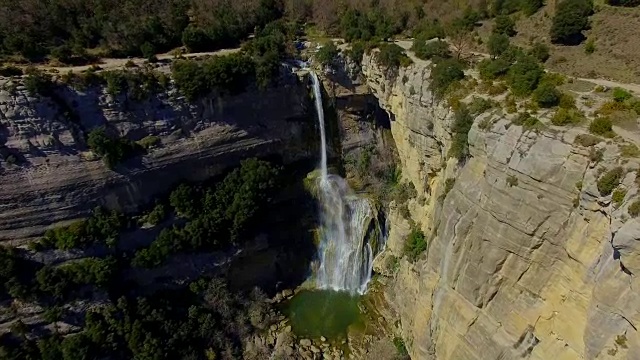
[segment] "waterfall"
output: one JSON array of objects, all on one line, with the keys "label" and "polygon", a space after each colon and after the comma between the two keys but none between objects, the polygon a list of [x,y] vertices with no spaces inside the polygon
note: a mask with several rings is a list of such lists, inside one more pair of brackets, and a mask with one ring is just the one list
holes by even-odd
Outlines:
[{"label": "waterfall", "polygon": [[[328,174],[327,165],[326,142],[324,116],[320,83],[316,74],[311,72],[315,102],[321,137],[321,175],[318,179],[318,194],[320,205],[321,226],[319,232],[320,241],[319,248],[319,266],[315,274],[315,283],[318,288],[348,291],[354,293],[364,293],[371,277],[373,262],[374,250],[370,241],[370,227],[375,217],[374,213],[368,200],[355,195],[343,178],[333,174]],[[374,244],[375,248],[380,244]]]}]

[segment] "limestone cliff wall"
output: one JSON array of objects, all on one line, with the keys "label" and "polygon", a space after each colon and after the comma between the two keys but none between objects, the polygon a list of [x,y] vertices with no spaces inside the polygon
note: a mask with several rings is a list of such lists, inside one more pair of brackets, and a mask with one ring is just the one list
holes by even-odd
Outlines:
[{"label": "limestone cliff wall", "polygon": [[[407,203],[411,217],[424,231],[429,241],[428,250],[413,264],[403,257],[386,290],[386,298],[400,317],[402,333],[413,359],[640,359],[640,346],[637,328],[640,323],[640,285],[635,275],[640,269],[640,221],[627,215],[627,206],[637,198],[638,188],[634,181],[638,167],[637,159],[623,159],[615,142],[601,143],[595,147],[604,149],[604,159],[598,163],[591,161],[588,148],[573,144],[575,136],[585,130],[549,127],[537,133],[511,123],[509,116],[496,109],[478,116],[469,134],[470,158],[461,164],[447,158],[453,114],[444,103],[435,101],[429,89],[430,75],[429,63],[414,58],[414,64],[393,74],[377,66],[372,56],[364,56],[362,70],[366,83],[391,118],[391,129],[401,162],[404,177],[415,185],[419,196]],[[628,191],[620,207],[613,206],[611,196],[601,197],[595,185],[600,173],[617,165],[628,170],[622,185]],[[409,221],[391,206],[391,231],[385,256],[402,257],[405,239],[410,230]],[[449,178],[455,179],[454,188],[443,198],[444,181]],[[380,273],[385,273],[384,262],[377,261]],[[477,126],[484,119],[490,126]]]},{"label": "limestone cliff wall", "polygon": [[[277,156],[287,163],[315,154],[315,123],[306,85],[293,74],[282,76],[278,85],[263,91],[254,88],[235,96],[213,94],[196,102],[189,103],[172,87],[143,101],[130,100],[123,94],[113,98],[101,87],[78,90],[65,86],[57,87],[55,98],[29,95],[20,78],[0,79],[0,151],[5,159],[11,155],[16,164],[0,160],[0,241],[24,239],[40,234],[46,229],[86,215],[94,206],[101,205],[126,211],[132,210],[183,180],[199,181],[214,176],[247,157]],[[145,155],[134,158],[110,170],[86,148],[85,140],[88,132],[99,126],[106,126],[110,132],[134,141],[156,135],[161,141]]]}]

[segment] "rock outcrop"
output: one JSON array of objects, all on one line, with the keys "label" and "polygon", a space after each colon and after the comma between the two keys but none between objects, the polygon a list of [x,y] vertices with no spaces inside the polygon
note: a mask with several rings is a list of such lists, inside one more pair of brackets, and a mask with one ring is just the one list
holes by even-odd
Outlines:
[{"label": "rock outcrop", "polygon": [[[401,258],[386,289],[387,300],[400,316],[403,337],[413,359],[582,359],[637,358],[640,353],[640,338],[636,330],[640,323],[640,292],[638,288],[640,221],[628,215],[627,208],[637,197],[638,186],[634,181],[638,167],[638,159],[623,159],[615,142],[601,142],[591,149],[574,143],[575,137],[585,131],[578,128],[547,127],[539,131],[512,124],[513,116],[495,108],[477,116],[468,137],[470,157],[460,163],[447,157],[454,115],[444,101],[436,101],[430,90],[430,63],[415,58],[412,65],[393,74],[379,67],[372,56],[365,55],[362,68],[366,83],[391,118],[391,129],[405,178],[414,184],[419,196],[406,204],[412,221],[423,230],[428,240],[428,250],[412,264],[403,257],[404,241],[411,228],[410,222],[393,206],[390,214],[391,230],[385,257]],[[596,184],[602,173],[620,165],[626,174],[620,186],[628,191],[622,202],[613,203],[610,196],[601,196]],[[593,155],[595,148],[604,150],[600,163]],[[444,183],[455,183],[448,193]],[[378,268],[390,262],[377,261]]]},{"label": "rock outcrop", "polygon": [[[188,102],[173,86],[142,101],[134,101],[123,94],[115,97],[109,95],[104,87],[91,87],[83,91],[60,85],[55,91],[56,97],[32,96],[25,88],[23,78],[0,79],[0,150],[5,160],[0,165],[0,241],[19,240],[39,235],[47,229],[87,215],[92,208],[99,205],[124,211],[134,210],[181,181],[199,181],[218,175],[244,158],[276,156],[285,162],[292,162],[315,154],[315,123],[306,85],[292,73],[283,76],[279,84],[263,91],[253,88],[235,96],[214,94],[192,103]],[[155,137],[158,143],[144,155],[129,160],[111,170],[88,149],[85,142],[88,131],[103,125],[112,133],[133,141]]]}]

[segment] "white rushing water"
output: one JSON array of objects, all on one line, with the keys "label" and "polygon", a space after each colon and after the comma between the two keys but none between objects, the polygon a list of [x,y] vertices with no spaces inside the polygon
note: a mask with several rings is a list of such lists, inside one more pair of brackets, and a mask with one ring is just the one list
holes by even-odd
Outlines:
[{"label": "white rushing water", "polygon": [[321,227],[320,232],[319,259],[320,263],[315,275],[316,286],[320,288],[347,291],[354,293],[362,293],[366,290],[367,284],[371,278],[374,252],[367,238],[367,233],[374,217],[373,211],[368,200],[355,195],[343,178],[333,174],[328,174],[327,163],[325,127],[320,84],[317,75],[311,72],[315,102],[321,136],[321,175],[318,180],[318,193],[320,204]]}]

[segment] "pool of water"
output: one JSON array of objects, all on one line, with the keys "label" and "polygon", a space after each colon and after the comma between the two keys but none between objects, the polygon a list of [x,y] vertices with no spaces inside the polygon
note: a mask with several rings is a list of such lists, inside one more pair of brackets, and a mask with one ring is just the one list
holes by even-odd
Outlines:
[{"label": "pool of water", "polygon": [[300,336],[309,337],[318,337],[322,336],[333,340],[346,337],[348,331],[350,327],[357,327],[362,324],[363,318],[358,306],[359,296],[351,294],[347,292],[340,292],[328,290],[303,290],[294,296],[289,302],[284,305],[283,311],[289,318],[293,331]]}]

